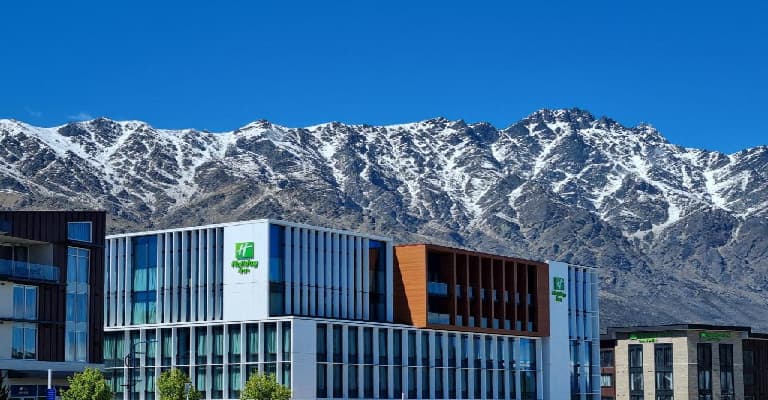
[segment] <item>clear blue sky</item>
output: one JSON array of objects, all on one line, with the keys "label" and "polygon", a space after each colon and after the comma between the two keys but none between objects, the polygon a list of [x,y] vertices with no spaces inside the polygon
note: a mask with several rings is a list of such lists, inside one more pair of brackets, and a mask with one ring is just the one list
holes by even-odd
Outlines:
[{"label": "clear blue sky", "polygon": [[535,1],[461,2],[437,1],[238,1],[174,2],[112,1],[47,2],[10,0],[0,3],[0,118],[15,118],[46,127],[89,116],[145,120],[157,127],[229,130],[261,118],[291,127],[336,120],[351,123],[390,124],[441,116],[473,122],[486,120],[502,128],[540,108],[580,107],[629,125],[649,121],[674,143],[729,152],[768,142],[768,6],[762,1],[700,2],[674,1]]}]

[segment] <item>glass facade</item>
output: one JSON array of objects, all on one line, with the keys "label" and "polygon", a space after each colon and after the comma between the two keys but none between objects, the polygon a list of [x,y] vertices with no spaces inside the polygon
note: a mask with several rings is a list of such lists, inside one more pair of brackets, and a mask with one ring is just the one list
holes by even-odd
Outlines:
[{"label": "glass facade", "polygon": [[270,239],[269,260],[270,304],[270,315],[275,316],[285,315],[285,276],[284,272],[285,266],[285,228],[278,225],[270,225],[269,231]]},{"label": "glass facade", "polygon": [[157,246],[157,235],[141,236],[132,239],[132,249],[133,261],[131,274],[133,278],[131,298],[132,308],[132,313],[131,320],[133,324],[150,324],[156,322],[157,285],[157,263],[158,259]]},{"label": "glass facade", "polygon": [[[124,331],[105,331],[104,358],[107,379],[117,399],[123,399],[123,388],[118,386],[126,382],[129,370],[124,365],[123,360],[130,350],[130,343],[136,343],[137,360],[134,372],[137,382],[133,390],[135,398],[139,399],[142,392],[145,399],[153,399],[156,392],[154,378],[162,372],[171,368],[179,368],[189,376],[194,387],[203,393],[202,399],[238,399],[247,378],[256,373],[274,374],[279,383],[291,387],[292,321],[276,322],[256,322],[221,324],[213,324],[206,326],[179,326],[172,328],[140,328]],[[154,345],[149,341],[156,337],[161,339]],[[160,357],[149,356],[159,349]],[[266,356],[260,359],[260,349]],[[258,346],[259,342],[263,345],[261,350]]]},{"label": "glass facade", "polygon": [[[330,322],[316,325],[317,349],[315,361],[316,387],[314,393],[319,398],[371,398],[374,390],[379,398],[457,398],[516,398],[519,387],[521,399],[539,400],[541,372],[538,359],[541,351],[540,340],[489,334],[464,334],[458,337],[457,333],[383,327],[366,327]],[[371,359],[365,356],[367,347],[378,350]],[[456,364],[458,357],[472,359],[472,363]],[[367,345],[366,330],[371,330],[372,345]],[[329,354],[339,354],[336,359],[346,361],[337,363]],[[361,345],[350,345],[357,341]]]},{"label": "glass facade", "polygon": [[65,360],[86,362],[89,338],[88,331],[89,290],[90,254],[89,250],[75,247],[68,247],[67,271],[65,339]]},{"label": "glass facade", "polygon": [[390,260],[387,259],[387,247],[386,242],[374,240],[369,240],[369,292],[370,301],[369,308],[369,312],[370,320],[383,322],[387,320],[386,309],[386,294],[389,289],[387,282],[386,271],[387,265]]}]

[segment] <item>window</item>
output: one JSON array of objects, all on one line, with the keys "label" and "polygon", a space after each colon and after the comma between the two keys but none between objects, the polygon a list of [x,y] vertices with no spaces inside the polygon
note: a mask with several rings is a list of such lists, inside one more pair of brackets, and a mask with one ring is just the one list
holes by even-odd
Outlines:
[{"label": "window", "polygon": [[322,364],[318,363],[316,367],[316,396],[319,398],[323,398],[327,397],[327,364]]},{"label": "window", "polygon": [[644,393],[642,363],[643,365],[643,352],[642,345],[629,345],[629,375],[630,397],[635,399],[635,396],[639,396],[639,398],[643,398]]},{"label": "window", "polygon": [[36,339],[37,327],[35,324],[23,323],[15,323],[13,326],[11,356],[15,359],[36,359]]},{"label": "window", "polygon": [[217,399],[221,399],[223,396],[223,366],[215,366],[212,369],[213,373],[212,398]]},{"label": "window", "polygon": [[363,342],[364,364],[373,364],[373,328],[363,328]]},{"label": "window", "polygon": [[402,330],[393,330],[393,363],[396,365],[402,365]]},{"label": "window", "polygon": [[133,280],[131,296],[132,302],[132,324],[150,324],[156,322],[157,273],[157,236],[153,235],[132,238],[132,270]]},{"label": "window", "polygon": [[343,348],[342,327],[338,325],[333,325],[333,362],[338,363],[343,362],[342,356],[343,352]]},{"label": "window", "polygon": [[386,366],[379,366],[379,398],[388,398],[389,394],[388,393],[388,374]]},{"label": "window", "polygon": [[67,275],[66,319],[65,326],[65,361],[87,362],[88,334],[89,267],[90,255],[89,250],[68,246]]},{"label": "window", "polygon": [[654,344],[654,351],[655,377],[656,396],[657,400],[665,400],[673,395],[673,351],[672,344]]},{"label": "window", "polygon": [[276,347],[277,343],[276,323],[267,323],[263,325],[265,330],[264,341],[264,353],[265,361],[269,362],[273,362],[277,360],[277,351]]},{"label": "window", "polygon": [[[206,342],[207,336],[206,327],[198,327],[195,329],[196,339],[196,364],[201,365],[207,364],[207,355]],[[203,375],[205,372],[203,369]]]},{"label": "window", "polygon": [[408,365],[412,366],[416,365],[416,332],[410,331],[408,333]]},{"label": "window", "polygon": [[733,344],[719,344],[720,370],[721,400],[734,400],[733,352]]},{"label": "window", "polygon": [[223,357],[224,347],[223,343],[224,337],[223,326],[217,326],[212,328],[213,332],[212,345],[213,357],[212,364],[223,364]]},{"label": "window", "polygon": [[374,390],[373,385],[373,369],[374,367],[370,365],[366,365],[363,370],[364,386],[364,391],[363,396],[366,398],[373,398],[373,394]]},{"label": "window", "polygon": [[341,398],[343,395],[343,385],[342,364],[333,364],[333,397],[337,398]]},{"label": "window", "polygon": [[435,335],[435,347],[434,345],[435,360],[434,365],[438,367],[443,367],[443,343],[442,339],[444,335],[438,331]]},{"label": "window", "polygon": [[180,328],[182,327],[176,329],[176,365],[190,365],[190,349],[189,332],[189,328]]},{"label": "window", "polygon": [[347,343],[348,348],[347,353],[348,354],[347,359],[348,363],[358,364],[358,357],[358,331],[357,327],[348,327],[347,338],[348,338]]},{"label": "window", "polygon": [[697,343],[697,365],[698,397],[699,400],[712,400],[713,396],[712,387],[712,343]]},{"label": "window", "polygon": [[229,343],[229,363],[239,363],[241,358],[241,344],[240,325],[228,325]]},{"label": "window", "polygon": [[291,357],[291,322],[283,322],[281,328],[282,326],[282,361],[290,361]]},{"label": "window", "polygon": [[247,354],[246,359],[247,362],[257,362],[259,357],[258,358],[259,350],[259,339],[258,324],[247,324],[246,327],[246,350]]},{"label": "window", "polygon": [[601,350],[600,354],[601,360],[601,367],[614,367],[614,350]]},{"label": "window", "polygon": [[72,240],[83,242],[92,242],[92,222],[69,222],[67,225],[67,239]]},{"label": "window", "polygon": [[382,328],[378,330],[378,344],[379,352],[378,350],[379,358],[379,362],[377,362],[381,365],[388,365],[388,359],[387,361],[388,353],[388,331]]},{"label": "window", "polygon": [[240,365],[230,365],[229,370],[229,398],[240,398],[241,384],[241,380]]},{"label": "window", "polygon": [[171,366],[173,356],[172,341],[172,329],[161,329],[161,366]]},{"label": "window", "polygon": [[743,349],[743,363],[744,367],[743,371],[744,379],[744,385],[748,387],[755,385],[755,352],[750,349]]},{"label": "window", "polygon": [[14,285],[13,290],[13,311],[14,319],[29,320],[36,320],[37,316],[37,287],[33,286],[18,285]]},{"label": "window", "polygon": [[601,374],[600,386],[606,388],[613,387],[613,374]]},{"label": "window", "polygon": [[284,280],[285,256],[285,228],[278,225],[270,225],[269,256],[269,279],[270,283],[269,308],[271,316],[285,315],[285,284]]},{"label": "window", "polygon": [[387,255],[387,243],[382,241],[369,240],[369,277],[370,299],[369,310],[370,320],[383,322],[386,321],[386,294],[388,290],[387,286],[386,271],[388,262]]},{"label": "window", "polygon": [[408,382],[407,380],[408,387],[408,391],[407,389],[409,399],[413,399],[417,398],[417,388],[416,384],[417,380],[417,367],[407,367]]},{"label": "window", "polygon": [[393,397],[400,397],[402,394],[402,367],[398,366],[394,366],[392,376],[393,385],[392,394]]},{"label": "window", "polygon": [[349,382],[349,387],[347,388],[347,392],[351,398],[356,398],[359,396],[360,392],[357,386],[358,382],[359,382],[357,370],[357,365],[348,365],[347,368],[347,379]]},{"label": "window", "polygon": [[430,366],[429,353],[430,353],[429,348],[429,332],[422,332],[421,337],[421,366],[428,367]]},{"label": "window", "polygon": [[316,337],[316,362],[327,362],[327,334],[326,325],[322,324],[318,324],[316,330],[317,330]]}]

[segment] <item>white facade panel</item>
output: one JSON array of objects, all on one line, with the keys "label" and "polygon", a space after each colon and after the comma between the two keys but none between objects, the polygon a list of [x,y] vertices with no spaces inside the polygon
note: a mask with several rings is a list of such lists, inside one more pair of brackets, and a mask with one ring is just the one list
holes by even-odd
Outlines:
[{"label": "white facade panel", "polygon": [[[233,321],[249,320],[265,318],[269,317],[269,225],[265,223],[253,223],[248,224],[228,226],[224,228],[223,247],[223,315],[224,320]],[[248,268],[248,272],[241,273],[239,269],[232,266],[236,259],[236,243],[253,244],[253,258],[239,261],[257,261],[259,266]]]}]

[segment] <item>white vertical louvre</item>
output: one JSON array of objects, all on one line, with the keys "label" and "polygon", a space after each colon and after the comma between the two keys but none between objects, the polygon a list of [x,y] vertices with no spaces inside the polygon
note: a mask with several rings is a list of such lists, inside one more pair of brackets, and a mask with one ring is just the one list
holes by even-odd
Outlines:
[{"label": "white vertical louvre", "polygon": [[309,231],[309,242],[304,244],[307,249],[308,247],[308,259],[309,277],[308,281],[309,291],[309,315],[316,316],[317,312],[316,306],[317,302],[316,300],[317,292],[316,288],[318,287],[317,277],[316,273],[317,269],[316,250],[317,252],[316,243],[317,231],[313,229]]},{"label": "white vertical louvre", "polygon": [[292,249],[293,254],[292,258],[293,282],[292,289],[293,297],[293,308],[291,313],[296,314],[301,314],[301,282],[302,284],[301,275],[301,268],[302,268],[300,247],[301,235],[301,229],[297,228],[293,228],[293,244]]},{"label": "white vertical louvre", "polygon": [[359,236],[354,237],[355,249],[355,289],[354,293],[355,307],[355,319],[364,319],[363,306],[363,273],[362,240]]},{"label": "white vertical louvre", "polygon": [[189,260],[190,266],[190,289],[189,308],[190,310],[189,321],[198,321],[197,305],[198,305],[197,301],[198,273],[198,254],[197,250],[198,236],[198,231],[193,229],[190,233],[189,245],[190,247],[189,255],[190,254]]},{"label": "white vertical louvre", "polygon": [[326,266],[325,261],[325,233],[322,231],[317,231],[317,272],[316,276],[317,280],[317,315],[325,318],[327,305],[325,300],[326,298],[325,294],[329,287],[325,279],[326,275],[325,270]]},{"label": "white vertical louvre", "polygon": [[341,267],[340,278],[340,296],[341,318],[347,319],[349,318],[348,309],[348,304],[347,300],[348,294],[349,270],[348,263],[347,235],[341,234],[339,238],[340,250],[339,254]]},{"label": "white vertical louvre", "polygon": [[340,276],[342,272],[340,259],[339,255],[340,251],[339,242],[339,235],[336,233],[332,233],[332,258],[331,262],[333,274],[333,285],[332,290],[333,294],[332,303],[332,317],[338,318],[342,317],[341,308],[341,280]]},{"label": "white vertical louvre", "polygon": [[309,267],[308,256],[309,252],[308,243],[308,229],[301,229],[301,237],[300,241],[301,255],[301,289],[300,293],[301,301],[301,315],[309,315],[309,287],[310,283],[309,278]]},{"label": "white vertical louvre", "polygon": [[216,233],[215,229],[211,229],[207,229],[206,252],[206,273],[207,277],[206,284],[206,320],[211,320],[215,319],[214,307],[215,289],[215,241]]}]

